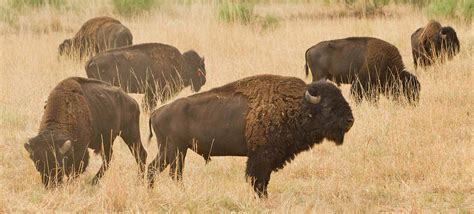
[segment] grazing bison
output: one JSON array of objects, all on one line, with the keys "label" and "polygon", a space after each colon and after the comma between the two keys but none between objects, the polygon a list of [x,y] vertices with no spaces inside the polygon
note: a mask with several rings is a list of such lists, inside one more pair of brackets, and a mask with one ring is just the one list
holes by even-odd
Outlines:
[{"label": "grazing bison", "polygon": [[185,87],[190,86],[192,91],[199,91],[206,81],[206,73],[204,61],[195,51],[191,50],[181,54],[179,50],[172,46],[158,43],[149,43],[130,46],[107,51],[99,54],[91,59],[86,64],[85,69],[88,77],[103,80],[121,88],[130,93],[145,93],[145,108],[152,109],[156,106],[157,98],[164,102],[180,91]]},{"label": "grazing bison", "polygon": [[184,161],[188,148],[207,159],[211,156],[248,156],[246,174],[250,180],[256,193],[261,197],[266,197],[271,172],[281,169],[299,153],[309,149],[315,144],[321,143],[325,138],[334,142],[338,145],[343,145],[344,136],[354,123],[354,119],[350,107],[337,87],[328,82],[322,81],[306,85],[301,79],[271,75],[260,75],[243,79],[212,90],[177,100],[154,111],[150,117],[150,139],[152,135],[152,126],[157,138],[159,151],[156,157],[148,167],[149,186],[153,186],[155,173],[163,171],[170,163],[170,176],[181,181]]},{"label": "grazing bison", "polygon": [[62,44],[59,45],[59,55],[76,56],[83,58],[113,48],[131,45],[133,41],[133,37],[129,29],[122,24],[118,20],[108,17],[99,17],[88,20],[86,23],[85,22],[73,38],[64,40]]},{"label": "grazing bison", "polygon": [[109,166],[112,154],[112,145],[115,138],[120,135],[134,156],[142,174],[144,171],[147,154],[142,144],[139,129],[139,117],[140,113],[138,104],[122,90],[100,81],[77,77],[73,77],[64,80],[55,87],[49,95],[40,126],[38,135],[27,142],[24,146],[42,177],[43,184],[47,187],[53,186],[62,182],[63,176],[76,177],[86,169],[89,159],[88,148],[102,154],[103,164],[93,180],[93,184],[97,183]]},{"label": "grazing bison", "polygon": [[432,19],[424,28],[420,28],[415,31],[411,36],[411,41],[413,58],[415,67],[420,66],[429,66],[438,61],[443,61],[447,58],[450,59],[457,54],[460,50],[460,44],[455,31],[451,26],[442,27],[440,23]]},{"label": "grazing bison", "polygon": [[372,101],[376,101],[380,93],[387,95],[391,95],[397,99],[402,93],[410,103],[416,103],[419,99],[420,84],[414,75],[406,71],[400,53],[396,47],[380,39],[367,37],[352,37],[350,38],[326,41],[321,42],[310,48],[305,52],[306,62],[305,68],[307,77],[310,69],[313,77],[313,81],[325,79],[331,79],[339,85],[340,83],[352,84],[351,93],[357,103],[360,103],[364,97]]}]

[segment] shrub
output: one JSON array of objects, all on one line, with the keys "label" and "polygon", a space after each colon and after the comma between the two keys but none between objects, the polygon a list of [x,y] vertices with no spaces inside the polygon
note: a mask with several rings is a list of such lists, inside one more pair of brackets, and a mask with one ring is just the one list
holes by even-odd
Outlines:
[{"label": "shrub", "polygon": [[255,17],[253,9],[254,9],[254,5],[250,3],[233,3],[225,2],[218,5],[218,16],[220,20],[228,23],[237,22],[241,23],[242,24],[249,24],[253,22],[255,18]]},{"label": "shrub", "polygon": [[474,15],[474,1],[470,0],[465,0],[462,6],[462,13],[465,19],[469,20],[473,20],[472,19]]},{"label": "shrub", "polygon": [[429,5],[428,10],[429,15],[437,16],[442,17],[455,17],[456,13],[457,1],[455,0],[438,0],[433,2]]},{"label": "shrub", "polygon": [[271,15],[267,15],[263,18],[262,23],[262,28],[265,29],[274,29],[278,27],[280,23],[279,24],[280,19],[277,17]]},{"label": "shrub", "polygon": [[149,11],[155,7],[157,3],[157,0],[112,0],[113,6],[116,11],[120,14],[126,16],[132,16],[140,14],[144,12]]}]

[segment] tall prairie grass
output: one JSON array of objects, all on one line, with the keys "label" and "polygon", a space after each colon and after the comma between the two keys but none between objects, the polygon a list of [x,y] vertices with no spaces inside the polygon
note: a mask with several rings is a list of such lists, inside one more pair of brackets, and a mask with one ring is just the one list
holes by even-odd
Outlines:
[{"label": "tall prairie grass", "polygon": [[[319,4],[255,4],[254,13],[262,17],[270,13],[281,18],[279,27],[269,31],[261,31],[251,26],[223,23],[216,18],[216,4],[174,4],[166,14],[157,9],[143,16],[129,17],[118,16],[111,5],[94,1],[85,1],[74,10],[59,10],[49,7],[35,9],[25,13],[16,13],[15,27],[0,21],[0,31],[0,212],[46,212],[55,211],[78,212],[147,211],[170,212],[311,212],[315,213],[330,212],[364,213],[381,212],[425,212],[468,213],[474,211],[474,139],[474,78],[473,74],[474,30],[472,22],[441,19],[442,23],[451,25],[457,30],[461,45],[461,52],[453,60],[425,69],[414,70],[411,56],[410,35],[430,19],[416,8],[392,5],[387,8],[387,12],[401,14],[397,16],[380,16],[372,18],[318,16],[324,14],[346,10],[340,7],[323,7]],[[99,156],[93,156],[88,170],[77,179],[57,189],[45,190],[23,146],[28,139],[36,135],[43,109],[44,101],[53,87],[62,79],[72,76],[85,76],[84,61],[57,59],[57,47],[66,38],[71,37],[84,21],[99,15],[109,15],[120,19],[133,33],[135,43],[160,42],[173,45],[183,52],[192,48],[205,57],[208,80],[202,91],[248,76],[267,73],[298,77],[310,81],[304,74],[304,54],[307,48],[321,41],[352,36],[370,36],[383,39],[398,47],[409,71],[416,73],[421,85],[421,100],[417,107],[396,104],[382,97],[377,105],[365,103],[356,106],[349,95],[349,86],[341,86],[344,95],[352,107],[355,119],[354,127],[347,134],[344,145],[339,147],[327,141],[300,155],[282,170],[271,175],[268,200],[256,199],[250,186],[244,180],[245,158],[233,157],[215,157],[207,166],[201,157],[189,151],[184,170],[184,180],[182,184],[172,181],[166,172],[158,175],[154,189],[148,189],[142,180],[137,178],[137,167],[133,158],[121,139],[116,139],[111,166],[98,186],[88,184],[101,164]],[[148,114],[142,111],[140,123],[142,140],[148,136]],[[148,163],[156,156],[157,148],[154,138],[151,144],[147,145]],[[192,94],[189,88],[184,90],[174,99]],[[131,94],[139,103],[143,96]]]}]

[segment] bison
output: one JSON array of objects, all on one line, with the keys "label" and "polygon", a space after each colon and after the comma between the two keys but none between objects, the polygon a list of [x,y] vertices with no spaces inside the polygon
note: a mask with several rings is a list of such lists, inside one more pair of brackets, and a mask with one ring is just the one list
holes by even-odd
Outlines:
[{"label": "bison", "polygon": [[246,78],[202,93],[179,99],[156,110],[151,114],[149,122],[150,133],[149,140],[153,136],[152,127],[156,135],[159,152],[156,157],[148,166],[148,178],[150,187],[154,186],[154,177],[157,171],[161,172],[170,164],[170,176],[178,180],[182,180],[182,172],[188,148],[207,159],[211,156],[248,156],[245,176],[251,180],[254,190],[259,197],[267,197],[267,188],[272,171],[277,171],[293,160],[298,153],[310,149],[313,145],[321,143],[325,139],[333,141],[338,145],[343,144],[345,134],[352,127],[354,120],[351,109],[338,88],[331,83],[323,81],[313,83],[306,85],[304,81],[297,78],[272,75],[260,75]]},{"label": "bison", "polygon": [[139,119],[140,113],[138,104],[133,99],[120,89],[100,81],[77,77],[72,77],[62,81],[53,89],[48,98],[40,126],[38,135],[30,139],[24,146],[27,151],[37,170],[41,174],[42,182],[47,188],[61,184],[64,176],[74,178],[84,171],[88,165],[89,159],[88,148],[93,149],[96,154],[102,154],[103,164],[91,183],[96,184],[108,168],[112,153],[112,145],[116,136],[121,136],[134,156],[141,173],[144,173],[147,154],[142,144],[139,129]]},{"label": "bison", "polygon": [[129,29],[118,20],[108,17],[99,17],[88,20],[86,23],[85,22],[73,38],[64,40],[59,46],[59,55],[73,56],[77,56],[81,59],[106,50],[118,47],[131,45],[133,41],[133,37]]},{"label": "bison", "polygon": [[185,87],[190,86],[192,91],[199,91],[206,81],[206,73],[204,59],[198,55],[195,51],[191,50],[181,54],[177,48],[169,45],[157,43],[148,43],[130,46],[107,51],[99,54],[89,60],[86,64],[85,69],[88,77],[98,79],[120,87],[126,91],[132,93],[144,93],[145,97],[146,109],[153,109],[156,105],[158,97],[163,103]]},{"label": "bison", "polygon": [[360,103],[364,97],[371,101],[377,101],[379,93],[382,93],[393,98],[399,98],[402,94],[411,104],[416,104],[419,99],[420,83],[414,75],[406,71],[400,54],[397,48],[389,43],[376,38],[364,37],[352,37],[348,38],[321,42],[308,49],[305,54],[306,60],[305,69],[307,77],[310,69],[314,80],[330,79],[334,81],[339,85],[342,83],[347,84],[352,84],[351,89],[351,93],[357,103]]},{"label": "bison", "polygon": [[440,23],[432,19],[424,28],[420,28],[415,31],[411,36],[411,41],[413,58],[415,67],[422,66],[429,66],[436,62],[443,62],[446,58],[451,59],[460,51],[460,43],[457,36],[456,32],[451,26],[442,27]]}]

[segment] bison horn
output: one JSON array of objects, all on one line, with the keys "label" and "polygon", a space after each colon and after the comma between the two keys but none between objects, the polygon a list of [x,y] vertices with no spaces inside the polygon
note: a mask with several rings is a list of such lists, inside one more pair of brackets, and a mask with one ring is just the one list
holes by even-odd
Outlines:
[{"label": "bison horn", "polygon": [[33,152],[33,150],[30,144],[29,143],[25,143],[24,146],[24,147],[31,155]]},{"label": "bison horn", "polygon": [[316,104],[320,102],[321,100],[321,96],[312,96],[307,90],[305,93],[305,99],[309,102],[313,104]]},{"label": "bison horn", "polygon": [[63,155],[71,149],[72,145],[71,141],[69,140],[68,140],[59,148],[59,152]]}]

